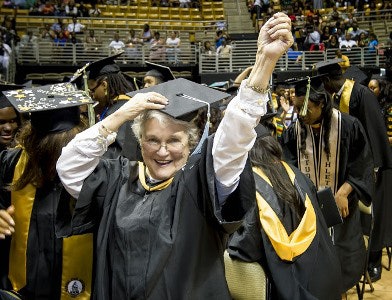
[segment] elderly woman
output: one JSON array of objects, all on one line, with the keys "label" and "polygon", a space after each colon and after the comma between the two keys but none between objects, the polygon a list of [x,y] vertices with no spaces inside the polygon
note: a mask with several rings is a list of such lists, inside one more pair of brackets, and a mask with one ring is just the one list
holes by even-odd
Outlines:
[{"label": "elderly woman", "polygon": [[[224,276],[223,253],[228,234],[237,229],[255,193],[251,170],[247,161],[247,153],[252,146],[256,135],[254,128],[266,110],[268,83],[277,61],[292,43],[290,19],[284,13],[276,13],[263,27],[260,31],[255,65],[248,79],[242,83],[238,96],[231,101],[214,138],[208,138],[199,154],[190,156],[197,134],[193,125],[159,111],[165,109],[168,114],[173,101],[155,92],[139,93],[114,113],[79,135],[64,148],[57,165],[58,173],[67,190],[78,200],[72,209],[65,200],[58,209],[58,235],[65,236],[96,230],[96,255],[94,299],[231,299]],[[133,128],[141,146],[143,162],[132,162],[122,157],[115,160],[102,159],[104,152],[115,137],[117,130],[125,121],[134,120]],[[174,90],[179,91],[183,88],[174,84]],[[161,84],[172,86],[176,81]]]}]

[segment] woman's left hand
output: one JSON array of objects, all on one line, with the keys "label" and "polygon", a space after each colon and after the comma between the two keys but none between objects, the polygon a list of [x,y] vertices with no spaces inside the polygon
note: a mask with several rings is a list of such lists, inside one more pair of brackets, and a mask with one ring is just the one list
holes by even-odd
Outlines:
[{"label": "woman's left hand", "polygon": [[277,61],[290,47],[294,41],[293,36],[291,32],[291,19],[285,14],[280,12],[273,15],[262,27],[259,34],[258,41],[258,49],[257,53],[260,54],[262,53],[266,56],[275,61]]}]

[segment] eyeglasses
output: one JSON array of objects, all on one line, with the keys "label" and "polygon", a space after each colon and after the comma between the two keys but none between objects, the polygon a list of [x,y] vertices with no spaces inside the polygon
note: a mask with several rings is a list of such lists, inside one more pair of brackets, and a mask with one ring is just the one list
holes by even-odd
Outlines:
[{"label": "eyeglasses", "polygon": [[90,89],[89,87],[89,92],[90,94],[94,94],[96,90],[102,83],[103,82],[101,82],[97,83],[97,84],[94,88]]},{"label": "eyeglasses", "polygon": [[143,140],[143,145],[145,149],[152,152],[156,152],[158,151],[163,147],[168,151],[174,153],[182,152],[185,146],[180,140],[176,139],[172,139],[168,140],[165,144],[161,143],[159,140],[152,138],[151,139]]}]

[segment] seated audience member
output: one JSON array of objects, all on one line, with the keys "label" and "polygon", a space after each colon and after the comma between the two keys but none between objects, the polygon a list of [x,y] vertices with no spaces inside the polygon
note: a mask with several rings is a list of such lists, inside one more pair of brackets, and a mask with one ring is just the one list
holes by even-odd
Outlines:
[{"label": "seated audience member", "polygon": [[10,58],[12,51],[11,47],[7,44],[4,41],[2,37],[0,37],[0,70],[2,75],[6,78],[8,77],[6,76],[8,71],[10,60]]},{"label": "seated audience member", "polygon": [[[138,92],[117,111],[73,139],[63,150],[57,164],[57,170],[61,179],[77,201],[73,207],[66,198],[58,208],[57,223],[59,236],[77,235],[85,232],[97,232],[96,260],[94,294],[95,299],[138,299],[142,298],[159,299],[167,297],[174,299],[231,299],[224,274],[223,253],[229,235],[239,227],[255,193],[251,169],[247,159],[256,134],[254,128],[261,116],[265,114],[265,106],[268,100],[267,85],[278,60],[293,43],[290,20],[284,13],[276,13],[261,29],[259,39],[265,41],[259,44],[254,67],[247,81],[243,83],[238,94],[229,104],[214,137],[209,137],[203,141],[203,147],[190,156],[197,143],[197,127],[185,118],[204,105],[192,98],[215,103],[228,95],[183,79],[174,80]],[[141,146],[143,161],[130,161],[122,157],[110,160],[101,157],[115,137],[120,125],[134,119],[133,130]]]},{"label": "seated audience member", "polygon": [[365,33],[363,31],[359,36],[357,40],[357,45],[362,48],[367,47],[369,42],[367,37]]},{"label": "seated audience member", "polygon": [[118,32],[117,31],[114,35],[114,39],[109,43],[109,47],[110,49],[111,55],[114,55],[121,52],[125,49],[125,45],[123,41],[120,40],[120,37]]},{"label": "seated audience member", "polygon": [[92,17],[99,17],[101,15],[101,11],[100,9],[96,7],[96,3],[93,2],[91,5],[91,7],[89,11],[89,16]]},{"label": "seated audience member", "polygon": [[76,16],[72,17],[72,23],[69,24],[67,28],[67,30],[68,32],[83,33],[84,29],[85,29],[85,25],[81,24],[78,20]]},{"label": "seated audience member", "polygon": [[334,34],[332,35],[331,35],[329,40],[325,45],[327,49],[335,49],[340,48],[340,44],[336,35]]},{"label": "seated audience member", "polygon": [[0,153],[0,187],[9,187],[0,189],[0,274],[0,289],[20,293],[22,299],[89,299],[91,295],[93,262],[93,239],[91,233],[69,238],[56,238],[55,227],[56,206],[65,199],[73,201],[64,189],[57,175],[55,165],[63,147],[79,132],[85,127],[81,121],[78,105],[92,103],[91,99],[74,89],[71,84],[60,84],[22,90],[3,93],[19,111],[28,108],[31,113],[31,120],[22,127],[18,136],[19,146]]},{"label": "seated audience member", "polygon": [[361,33],[365,33],[363,34],[367,35],[367,31],[363,30],[358,28],[358,24],[357,23],[353,23],[352,27],[347,30],[347,32],[351,35],[351,39],[354,40],[358,40],[359,37]]},{"label": "seated audience member", "polygon": [[166,39],[166,57],[169,63],[175,63],[179,62],[181,49],[180,48],[181,44],[181,40],[178,36],[178,32],[177,31],[173,31],[169,34],[171,36]]},{"label": "seated audience member", "polygon": [[376,34],[372,33],[369,34],[368,51],[371,53],[375,53],[378,48],[379,43]]},{"label": "seated audience member", "polygon": [[92,29],[89,30],[89,34],[85,39],[85,47],[86,51],[91,52],[99,51],[98,50],[101,45],[101,43],[100,41],[95,35],[95,31]]},{"label": "seated audience member", "polygon": [[143,44],[143,40],[137,37],[134,29],[130,29],[129,34],[129,36],[128,36],[125,44],[126,48],[125,50],[129,60],[134,61],[140,59],[142,55],[142,50],[141,48]]},{"label": "seated audience member", "polygon": [[74,0],[69,0],[68,4],[66,4],[65,8],[66,14],[67,16],[76,17],[78,16],[78,9],[76,5]]},{"label": "seated audience member", "polygon": [[55,12],[55,8],[51,1],[46,1],[45,4],[41,5],[40,9],[41,15],[46,16],[53,16]]},{"label": "seated audience member", "polygon": [[81,17],[87,17],[91,16],[89,14],[89,9],[84,5],[83,1],[81,1],[78,8],[78,16]]},{"label": "seated audience member", "polygon": [[216,51],[216,53],[219,57],[224,58],[229,58],[231,56],[232,52],[232,46],[229,44],[228,43],[226,39],[225,38],[222,42],[221,46],[218,47]]},{"label": "seated audience member", "polygon": [[327,300],[332,299],[340,299],[341,287],[341,277],[340,264],[323,217],[318,204],[316,190],[312,182],[296,168],[284,162],[280,145],[265,127],[260,124],[256,128],[256,141],[249,153],[256,185],[256,196],[253,201],[253,207],[247,214],[241,228],[231,236],[228,245],[228,252],[233,259],[237,259],[247,262],[257,262],[261,264],[268,275],[268,282],[272,284],[271,299],[292,299],[296,300],[311,299]]},{"label": "seated audience member", "polygon": [[165,43],[162,38],[161,40],[160,34],[157,30],[155,33],[154,31],[154,37],[149,41],[150,45],[149,60],[160,61],[164,61],[165,59]]},{"label": "seated audience member", "polygon": [[201,50],[203,54],[214,55],[215,55],[216,51],[215,47],[212,45],[210,41],[205,41],[203,44],[203,46]]},{"label": "seated audience member", "polygon": [[351,36],[348,32],[345,36],[345,40],[342,40],[340,43],[339,47],[340,49],[345,48],[348,50],[349,50],[354,47],[356,47],[358,46],[356,41],[351,39]]},{"label": "seated audience member", "polygon": [[143,41],[145,43],[150,42],[153,37],[153,33],[152,35],[149,24],[145,23],[147,24],[144,24],[143,29],[141,33],[140,37]]}]

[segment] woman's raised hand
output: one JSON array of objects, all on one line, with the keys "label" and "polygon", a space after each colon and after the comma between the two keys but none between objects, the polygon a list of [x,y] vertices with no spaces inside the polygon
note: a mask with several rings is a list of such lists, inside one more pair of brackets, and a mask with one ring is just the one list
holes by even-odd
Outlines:
[{"label": "woman's raised hand", "polygon": [[263,54],[267,57],[274,61],[276,61],[290,48],[294,41],[293,36],[291,30],[291,19],[285,14],[280,12],[273,15],[262,27],[259,33],[258,42],[258,49],[257,54]]},{"label": "woman's raised hand", "polygon": [[0,239],[5,239],[6,236],[10,236],[14,232],[14,228],[15,224],[13,219],[12,216],[14,212],[14,206],[11,205],[11,206],[6,209],[7,210],[1,209],[0,212]]}]

